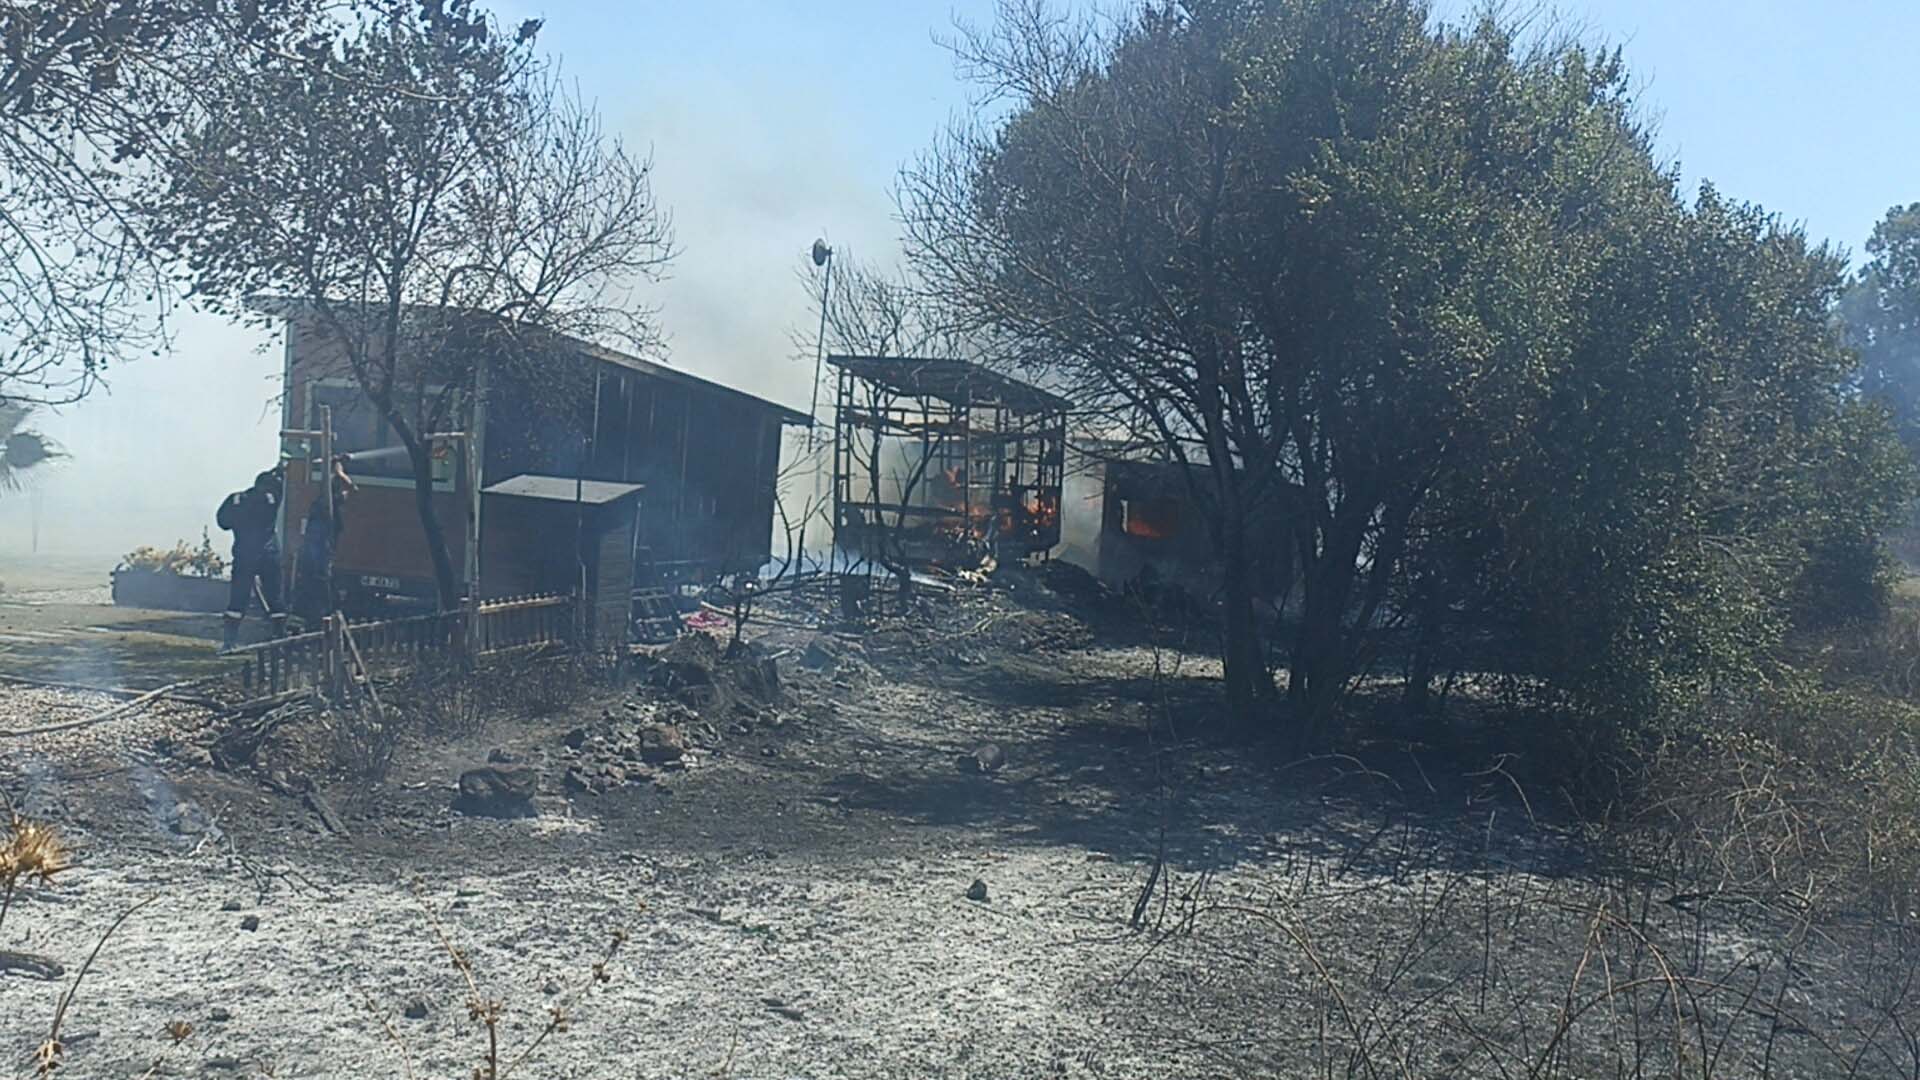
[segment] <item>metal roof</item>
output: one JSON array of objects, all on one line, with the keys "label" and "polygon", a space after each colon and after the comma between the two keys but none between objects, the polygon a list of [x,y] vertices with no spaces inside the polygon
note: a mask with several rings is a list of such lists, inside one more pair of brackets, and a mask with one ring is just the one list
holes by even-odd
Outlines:
[{"label": "metal roof", "polygon": [[957,406],[997,404],[1025,412],[1068,412],[1072,407],[1070,400],[964,360],[937,358],[833,355],[826,362],[858,377],[905,394],[934,398]]},{"label": "metal roof", "polygon": [[522,474],[483,488],[483,494],[533,499],[571,504],[577,502],[590,505],[608,504],[636,494],[643,490],[643,485],[532,474]]},{"label": "metal roof", "polygon": [[[542,328],[522,327],[518,332],[530,334],[539,333],[561,341],[588,358],[628,369],[638,373],[705,390],[715,391],[771,410],[776,413],[784,424],[811,426],[812,418],[806,413],[679,368],[627,354],[590,341]],[[302,298],[256,295],[247,299],[247,306],[252,310],[287,318],[312,305]],[[482,313],[468,312],[476,318],[488,318]],[[423,308],[425,305],[408,305],[412,308]]]},{"label": "metal roof", "polygon": [[774,411],[785,424],[811,426],[812,421],[808,414],[688,371],[627,354],[604,346],[556,334],[565,338],[587,357],[650,376],[732,396]]}]

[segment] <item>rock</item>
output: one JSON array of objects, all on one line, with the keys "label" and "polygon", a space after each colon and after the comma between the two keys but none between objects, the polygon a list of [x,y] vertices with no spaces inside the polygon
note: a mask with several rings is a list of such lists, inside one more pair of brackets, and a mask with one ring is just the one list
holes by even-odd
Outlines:
[{"label": "rock", "polygon": [[506,749],[497,747],[490,750],[486,758],[487,764],[504,765],[512,765],[525,764],[521,756]]},{"label": "rock", "polygon": [[492,765],[466,770],[459,778],[454,808],[470,815],[506,818],[535,816],[532,800],[538,789],[537,772],[528,766]]},{"label": "rock", "polygon": [[211,818],[196,804],[190,801],[180,801],[175,803],[167,815],[169,828],[177,835],[186,836],[195,836],[205,832],[212,826]]},{"label": "rock", "polygon": [[781,686],[777,662],[769,656],[749,655],[735,660],[732,665],[733,678],[735,683],[755,700],[772,703],[781,701]]},{"label": "rock", "polygon": [[602,769],[602,776],[610,786],[618,786],[626,783],[628,779],[628,773],[622,766],[609,764]]},{"label": "rock", "polygon": [[988,889],[983,880],[976,878],[969,887],[966,893],[967,900],[977,902],[985,902],[988,898]]},{"label": "rock", "polygon": [[806,646],[801,655],[799,662],[802,667],[813,671],[830,673],[837,668],[840,662],[842,650],[838,641],[832,637],[817,637]]},{"label": "rock", "polygon": [[209,1021],[215,1023],[226,1023],[232,1019],[232,1014],[227,1008],[216,1006],[209,1011]]},{"label": "rock", "polygon": [[674,691],[689,687],[710,686],[713,682],[713,672],[721,663],[721,648],[713,637],[704,633],[690,633],[682,635],[656,655],[647,680],[662,690]]},{"label": "rock", "polygon": [[656,764],[680,760],[690,748],[685,737],[678,728],[668,724],[653,724],[642,729],[640,735],[641,745],[640,750],[642,761]]},{"label": "rock", "polygon": [[584,747],[589,737],[585,728],[577,727],[568,731],[563,737],[562,742],[568,749],[578,750]]},{"label": "rock", "polygon": [[242,930],[250,932],[257,931],[261,923],[259,916],[250,914],[243,917],[239,925]]},{"label": "rock", "polygon": [[191,743],[184,743],[175,748],[172,755],[175,760],[184,765],[196,768],[212,768],[215,763],[211,752],[206,747]]},{"label": "rock", "polygon": [[997,744],[987,743],[977,748],[971,755],[974,770],[984,774],[990,774],[998,771],[1005,763],[1005,753]]},{"label": "rock", "polygon": [[408,1001],[403,1010],[403,1015],[410,1020],[425,1020],[429,1013],[428,1005],[424,999],[416,997]]},{"label": "rock", "polygon": [[803,1011],[776,996],[766,996],[761,999],[763,1005],[775,1013],[793,1021],[803,1021],[805,1017]]},{"label": "rock", "polygon": [[570,795],[578,795],[590,793],[591,785],[585,772],[578,766],[569,766],[563,778],[563,788]]},{"label": "rock", "polygon": [[237,912],[242,910],[243,906],[239,900],[235,899],[228,899],[222,904],[221,909],[224,912]]}]

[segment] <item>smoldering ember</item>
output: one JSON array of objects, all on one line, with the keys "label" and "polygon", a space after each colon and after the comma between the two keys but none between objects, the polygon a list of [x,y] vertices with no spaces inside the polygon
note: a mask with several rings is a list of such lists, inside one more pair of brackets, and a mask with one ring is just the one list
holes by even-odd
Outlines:
[{"label": "smoldering ember", "polygon": [[1747,1078],[1920,1076],[1920,138],[1911,55],[1920,9],[1890,0],[1824,9],[1625,0],[1586,12],[1405,0],[963,0],[952,12],[909,5],[485,5],[485,0],[4,0],[0,24],[0,1077],[419,1078]]}]

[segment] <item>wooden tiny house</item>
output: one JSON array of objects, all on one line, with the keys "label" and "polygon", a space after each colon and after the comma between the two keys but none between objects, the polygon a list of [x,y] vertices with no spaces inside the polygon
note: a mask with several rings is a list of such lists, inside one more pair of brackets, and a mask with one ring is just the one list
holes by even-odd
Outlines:
[{"label": "wooden tiny house", "polygon": [[[692,581],[759,567],[769,556],[783,427],[808,422],[803,413],[680,370],[575,339],[543,334],[540,367],[489,362],[485,355],[446,368],[473,373],[456,386],[432,388],[451,402],[443,438],[434,441],[433,501],[462,594],[484,598],[576,588],[584,564],[595,605],[620,606],[634,586]],[[316,315],[297,305],[261,305],[287,321],[283,429],[319,430],[323,407],[330,416],[336,451],[355,455],[348,469],[358,489],[347,507],[334,570],[335,586],[347,608],[433,604],[436,594],[432,556],[418,513],[411,464],[389,424],[367,402],[339,344],[324,332]],[[291,569],[303,516],[323,491],[318,464],[289,470],[282,546]],[[302,441],[288,451],[311,460],[319,449]]]}]

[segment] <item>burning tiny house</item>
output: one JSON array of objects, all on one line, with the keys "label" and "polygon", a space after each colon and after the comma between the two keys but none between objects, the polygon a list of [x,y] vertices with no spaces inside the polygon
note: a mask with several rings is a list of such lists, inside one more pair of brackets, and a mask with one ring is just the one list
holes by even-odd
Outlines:
[{"label": "burning tiny house", "polygon": [[[1148,582],[1177,587],[1200,600],[1213,597],[1220,584],[1219,564],[1204,507],[1196,497],[1196,487],[1205,492],[1214,481],[1204,465],[1190,467],[1173,461],[1145,458],[1124,448],[1075,440],[1066,488],[1066,529],[1059,557],[1091,572],[1112,589]],[[1254,555],[1255,595],[1277,604],[1287,598],[1294,563],[1286,520],[1291,489],[1281,488],[1268,495],[1255,513],[1250,548]]]},{"label": "burning tiny house", "polygon": [[[759,565],[769,558],[782,429],[808,420],[803,413],[671,367],[561,335],[539,334],[534,361],[501,362],[496,338],[483,333],[460,337],[466,316],[449,320],[442,312],[433,322],[456,336],[425,345],[436,352],[465,352],[430,393],[446,396],[445,430],[433,433],[431,499],[462,594],[484,598],[584,587],[596,612],[625,611],[633,588],[676,585]],[[283,429],[319,431],[323,414],[330,418],[335,452],[350,454],[348,469],[358,488],[347,509],[332,576],[340,602],[350,610],[433,603],[436,593],[433,559],[419,512],[411,463],[390,424],[370,405],[340,342],[302,305],[268,307],[287,321]],[[282,548],[291,572],[301,516],[322,492],[320,467],[289,469]],[[288,452],[312,462],[319,451],[310,438],[294,437]]]},{"label": "burning tiny house", "polygon": [[985,554],[1014,559],[1049,551],[1059,542],[1066,417],[1072,405],[1066,399],[971,363],[952,359],[838,355],[827,358],[837,377],[833,478],[835,544],[898,570],[924,565],[975,563]]}]

